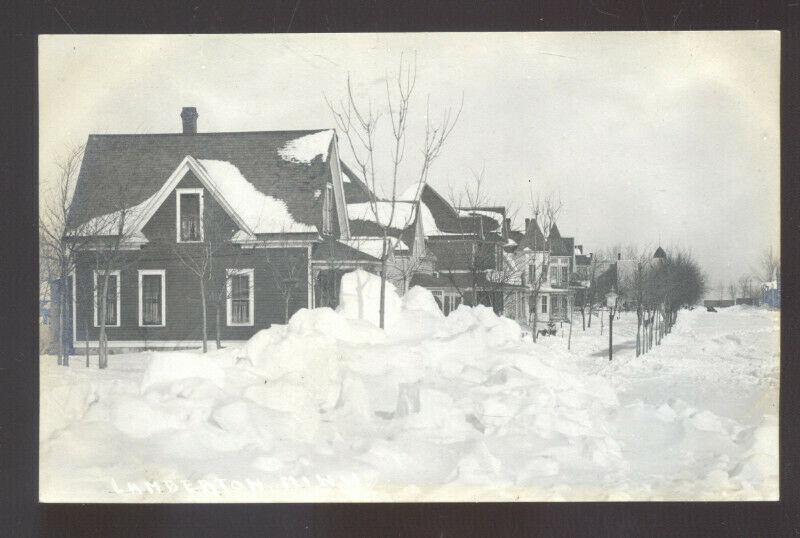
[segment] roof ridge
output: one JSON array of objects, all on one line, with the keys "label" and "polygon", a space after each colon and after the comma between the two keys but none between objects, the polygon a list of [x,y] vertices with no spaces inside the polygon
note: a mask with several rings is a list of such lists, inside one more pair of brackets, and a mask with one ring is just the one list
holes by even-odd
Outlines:
[{"label": "roof ridge", "polygon": [[336,128],[330,127],[328,128],[293,130],[271,130],[249,131],[227,131],[205,132],[200,132],[192,134],[185,134],[180,132],[166,133],[90,133],[88,137],[113,137],[120,136],[139,137],[162,136],[169,136],[192,137],[214,135],[249,134],[266,134],[289,133],[316,133],[326,131],[334,131]]}]

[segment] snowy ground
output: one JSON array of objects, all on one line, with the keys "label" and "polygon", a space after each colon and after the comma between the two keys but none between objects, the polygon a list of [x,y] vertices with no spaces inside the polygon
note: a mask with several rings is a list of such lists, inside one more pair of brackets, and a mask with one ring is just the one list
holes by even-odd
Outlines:
[{"label": "snowy ground", "polygon": [[[535,344],[523,338],[515,322],[497,317],[488,309],[462,307],[444,319],[425,290],[413,288],[402,301],[393,296],[385,333],[363,320],[366,304],[361,296],[344,297],[343,310],[302,310],[286,325],[259,332],[244,348],[215,351],[206,356],[182,352],[113,355],[104,372],[74,357],[70,368],[57,367],[54,357],[41,358],[40,498],[52,502],[330,501],[433,500],[764,500],[778,498],[778,427],[779,324],[776,312],[735,306],[713,314],[701,309],[682,311],[672,334],[644,357],[635,358],[632,345],[635,327],[632,315],[615,322],[615,359],[607,361],[607,333],[601,336],[597,319],[586,333],[574,328],[570,353],[566,351],[567,334],[549,337]],[[352,283],[343,289],[370,288],[375,282]]]}]

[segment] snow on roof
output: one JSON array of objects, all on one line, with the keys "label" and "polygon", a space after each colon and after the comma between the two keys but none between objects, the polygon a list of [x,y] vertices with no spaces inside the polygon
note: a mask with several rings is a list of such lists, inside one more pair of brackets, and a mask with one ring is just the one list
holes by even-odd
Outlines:
[{"label": "snow on roof", "polygon": [[334,131],[329,129],[291,140],[278,150],[278,154],[285,160],[290,162],[308,164],[319,155],[322,155],[322,162],[326,161],[328,157],[328,152]]},{"label": "snow on roof", "polygon": [[470,217],[475,215],[479,215],[484,216],[493,220],[498,223],[500,223],[502,219],[502,214],[500,211],[496,211],[488,209],[458,209],[459,216],[466,217]]},{"label": "snow on roof", "polygon": [[387,226],[398,229],[404,229],[413,223],[414,219],[414,210],[415,206],[413,202],[401,201],[394,202],[394,212],[392,215],[392,202],[388,201],[378,201],[373,203],[368,202],[349,204],[347,206],[348,215],[351,220],[359,220],[378,223],[383,226]]},{"label": "snow on roof", "polygon": [[146,241],[146,238],[137,229],[138,222],[142,216],[147,212],[156,201],[158,194],[157,192],[139,204],[132,207],[96,217],[78,226],[76,230],[71,230],[67,235],[94,236],[114,236],[118,233],[121,219],[124,219],[122,236],[128,238],[133,241]]},{"label": "snow on roof", "polygon": [[291,233],[318,232],[315,226],[297,222],[289,212],[285,202],[264,194],[260,191],[242,175],[236,166],[226,161],[199,159],[199,163],[206,171],[213,184],[211,187],[229,204],[245,224],[255,233]]},{"label": "snow on roof", "polygon": [[[383,244],[382,245],[383,238],[379,237],[363,236],[352,237],[348,240],[339,240],[343,243],[352,248],[369,255],[380,260],[382,254]],[[388,240],[392,250],[408,250],[408,246],[403,241],[389,236]]]}]

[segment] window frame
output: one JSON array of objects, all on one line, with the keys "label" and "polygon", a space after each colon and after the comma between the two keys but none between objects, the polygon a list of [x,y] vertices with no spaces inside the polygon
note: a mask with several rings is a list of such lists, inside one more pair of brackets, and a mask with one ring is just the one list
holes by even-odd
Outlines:
[{"label": "window frame", "polygon": [[548,295],[542,295],[540,301],[540,313],[543,314],[548,314]]},{"label": "window frame", "polygon": [[333,224],[333,197],[334,199],[333,186],[331,183],[326,183],[325,190],[323,196],[323,234],[329,234],[332,232]]},{"label": "window frame", "polygon": [[[97,270],[93,270],[93,316],[94,328],[100,328],[99,318],[98,283],[98,276],[102,276],[103,271]],[[116,276],[117,287],[116,294],[117,319],[114,325],[106,323],[104,327],[121,327],[121,270],[109,270],[109,276]]]},{"label": "window frame", "polygon": [[[138,315],[139,327],[147,328],[156,327],[166,327],[166,271],[163,269],[138,269]],[[161,324],[143,324],[143,275],[156,275],[161,277]]]},{"label": "window frame", "polygon": [[[226,268],[226,325],[231,327],[254,326],[255,303],[254,284],[254,268],[245,268],[241,269],[231,268]],[[232,322],[233,301],[232,292],[232,276],[248,275],[249,281],[248,312],[248,322]]]},{"label": "window frame", "polygon": [[[175,188],[176,198],[176,243],[202,243],[204,240],[204,188]],[[181,196],[185,194],[197,194],[199,198],[199,240],[181,240]]]}]

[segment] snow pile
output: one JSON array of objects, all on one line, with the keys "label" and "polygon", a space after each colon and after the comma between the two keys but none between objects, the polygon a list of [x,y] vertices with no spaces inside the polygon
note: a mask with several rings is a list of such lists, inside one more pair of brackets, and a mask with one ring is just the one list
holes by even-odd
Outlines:
[{"label": "snow pile", "polygon": [[327,161],[328,157],[328,153],[333,135],[333,130],[325,130],[288,141],[278,152],[282,159],[291,162],[305,164],[310,164],[317,156],[321,156],[323,162]]},{"label": "snow pile", "polygon": [[[704,333],[721,346],[726,338],[710,325],[719,319],[681,313],[683,324],[670,335],[678,352],[668,353],[666,343],[638,362],[621,352],[610,365],[600,351],[607,340],[576,330],[571,353],[557,335],[534,345],[514,321],[499,317],[489,308],[461,306],[445,318],[427,289],[412,287],[401,300],[387,284],[387,330],[377,328],[378,276],[358,271],[344,275],[340,309],[299,310],[288,323],[257,332],[245,346],[208,353],[166,352],[112,357],[109,370],[42,365],[42,429],[40,489],[43,500],[157,502],[174,501],[511,500],[711,499],[773,498],[777,491],[777,419],[771,401],[736,414],[729,402],[757,394],[748,388],[769,387],[775,370],[752,359],[737,360],[696,347],[694,355],[681,346]],[[762,323],[755,329],[770,339],[772,318],[743,313],[730,322]],[[623,345],[633,329],[625,316],[613,326]],[[700,361],[717,378],[720,394],[691,364]],[[724,362],[734,377],[722,376]]]},{"label": "snow pile", "polygon": [[285,202],[265,194],[260,191],[244,177],[236,166],[226,161],[199,159],[199,163],[206,172],[212,184],[210,187],[215,190],[220,197],[228,203],[235,213],[253,233],[291,233],[314,232],[318,231],[315,226],[297,222],[289,212]]}]

